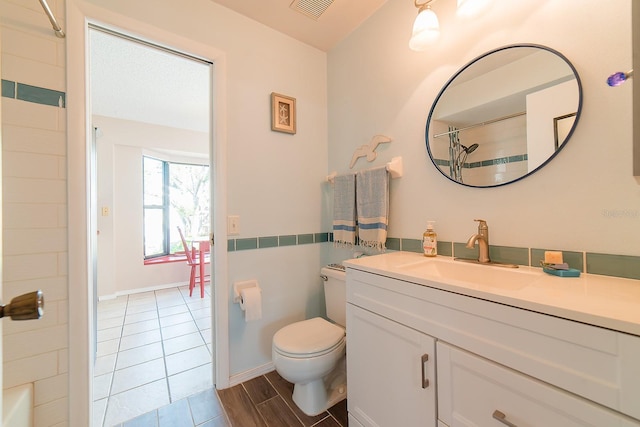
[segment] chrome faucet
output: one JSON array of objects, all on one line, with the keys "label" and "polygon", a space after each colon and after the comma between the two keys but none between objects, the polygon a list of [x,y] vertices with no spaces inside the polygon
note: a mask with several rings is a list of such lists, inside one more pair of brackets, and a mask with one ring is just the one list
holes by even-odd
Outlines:
[{"label": "chrome faucet", "polygon": [[489,255],[489,233],[487,224],[485,220],[479,219],[473,219],[478,222],[478,232],[470,237],[466,245],[466,248],[473,249],[477,240],[479,248],[478,261],[480,263],[491,263]]}]

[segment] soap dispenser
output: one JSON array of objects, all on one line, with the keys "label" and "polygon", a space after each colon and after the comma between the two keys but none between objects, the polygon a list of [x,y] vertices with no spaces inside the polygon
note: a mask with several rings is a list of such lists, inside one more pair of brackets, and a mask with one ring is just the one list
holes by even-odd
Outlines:
[{"label": "soap dispenser", "polygon": [[433,257],[437,256],[437,235],[434,230],[433,225],[435,221],[428,221],[427,230],[423,234],[423,244],[424,256],[429,257]]}]

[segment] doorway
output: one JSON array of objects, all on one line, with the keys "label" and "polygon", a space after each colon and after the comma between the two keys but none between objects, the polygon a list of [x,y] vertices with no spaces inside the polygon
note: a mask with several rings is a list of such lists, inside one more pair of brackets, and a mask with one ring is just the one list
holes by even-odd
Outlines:
[{"label": "doorway", "polygon": [[[167,165],[188,165],[212,169],[210,160],[211,122],[211,86],[212,64],[191,56],[101,28],[90,26],[89,33],[90,112],[95,136],[91,158],[90,258],[93,262],[93,289],[95,313],[92,329],[96,339],[93,384],[93,426],[118,424],[214,386],[213,369],[212,287],[208,287],[203,300],[197,290],[190,296],[186,285],[189,271],[185,263],[171,257],[177,239],[177,227],[201,221],[211,230],[211,214],[202,219],[202,209],[198,210],[199,218],[182,218],[172,210],[171,196],[166,196],[166,211],[161,220],[145,211],[146,202],[145,181],[150,172],[144,169],[144,158],[151,158]],[[167,253],[161,253],[148,242],[160,240]],[[211,197],[206,197],[207,212],[212,212]]]}]

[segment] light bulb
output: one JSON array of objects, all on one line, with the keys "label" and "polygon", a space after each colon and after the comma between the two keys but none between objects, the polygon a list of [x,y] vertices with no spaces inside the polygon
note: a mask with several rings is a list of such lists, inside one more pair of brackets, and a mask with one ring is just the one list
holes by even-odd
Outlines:
[{"label": "light bulb", "polygon": [[411,49],[417,51],[424,51],[427,47],[438,39],[440,34],[439,23],[436,13],[432,11],[430,7],[428,7],[419,13],[414,22],[412,34],[409,44]]}]

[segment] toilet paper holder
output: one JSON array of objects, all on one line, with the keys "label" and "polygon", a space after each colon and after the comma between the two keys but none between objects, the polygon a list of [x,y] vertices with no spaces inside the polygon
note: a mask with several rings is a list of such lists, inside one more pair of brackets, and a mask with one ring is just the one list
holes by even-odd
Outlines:
[{"label": "toilet paper holder", "polygon": [[249,281],[234,282],[233,287],[234,303],[241,303],[242,298],[241,291],[248,288],[255,287],[260,288],[257,280],[247,280]]}]

